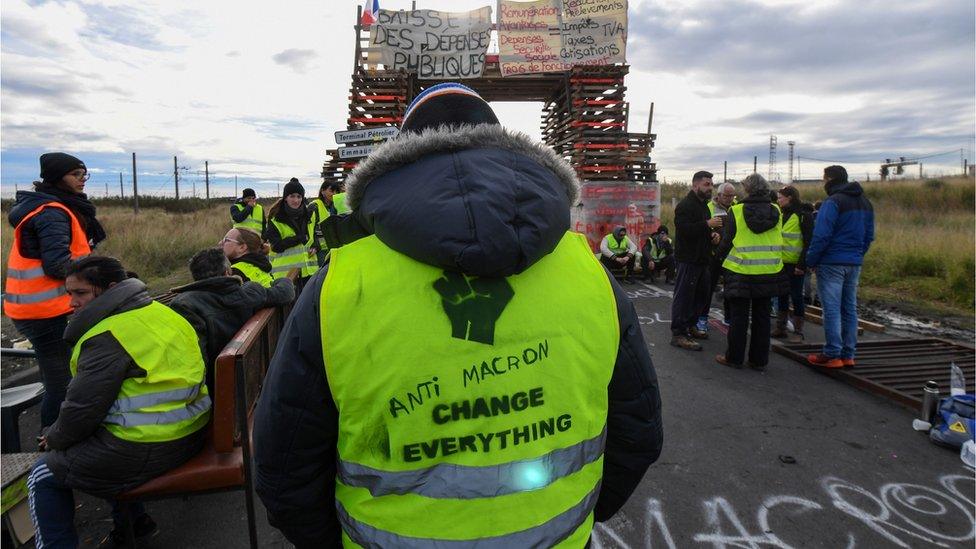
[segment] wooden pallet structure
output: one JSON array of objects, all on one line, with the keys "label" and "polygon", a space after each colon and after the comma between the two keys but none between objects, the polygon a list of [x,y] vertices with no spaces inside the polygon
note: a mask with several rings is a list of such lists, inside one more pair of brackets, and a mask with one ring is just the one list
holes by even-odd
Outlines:
[{"label": "wooden pallet structure", "polygon": [[[538,101],[543,103],[541,129],[543,141],[571,164],[583,182],[656,184],[656,167],[650,156],[656,136],[650,132],[636,133],[628,131],[629,104],[625,98],[626,88],[624,80],[629,71],[627,64],[575,67],[570,71],[502,77],[496,55],[488,55],[482,77],[461,81],[476,91],[487,101]],[[440,83],[436,80],[419,80],[416,74],[388,69],[370,60],[369,28],[360,24],[359,13],[355,25],[356,43],[350,92],[347,130],[399,125],[410,101],[425,88]],[[342,182],[360,159],[339,159],[338,149],[331,149],[321,174],[325,182]]]}]

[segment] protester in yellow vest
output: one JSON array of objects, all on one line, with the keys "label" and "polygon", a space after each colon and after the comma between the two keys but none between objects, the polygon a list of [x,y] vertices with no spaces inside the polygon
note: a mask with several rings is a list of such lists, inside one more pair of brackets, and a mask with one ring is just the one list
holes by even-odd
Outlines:
[{"label": "protester in yellow vest", "polygon": [[600,246],[600,261],[611,272],[621,271],[623,276],[623,282],[629,284],[633,282],[632,277],[638,249],[636,243],[627,236],[627,229],[623,226],[617,226],[613,231],[602,239]]},{"label": "protester in yellow vest", "polygon": [[241,278],[243,282],[254,281],[267,288],[273,283],[272,265],[268,257],[271,246],[264,242],[258,234],[248,229],[231,229],[219,243],[224,254],[231,263],[232,274]]},{"label": "protester in yellow vest", "polygon": [[722,240],[716,253],[723,260],[724,274],[724,292],[729,300],[730,317],[726,354],[716,356],[716,361],[725,366],[741,368],[746,361],[746,340],[749,335],[748,364],[752,369],[764,371],[768,362],[770,343],[770,316],[771,298],[782,294],[789,286],[782,272],[782,228],[780,208],[772,203],[768,184],[762,176],[754,173],[742,180],[742,187],[747,196],[744,200],[729,209]]},{"label": "protester in yellow vest", "polygon": [[[787,185],[777,191],[777,202],[782,212],[783,218],[782,234],[783,238],[783,247],[782,256],[785,274],[789,281],[789,293],[778,296],[778,312],[776,324],[770,336],[776,338],[789,337],[790,343],[801,343],[804,339],[803,332],[805,309],[803,297],[803,287],[806,269],[805,257],[813,232],[812,206],[803,203],[795,186]],[[791,299],[793,310],[792,319],[793,333],[789,334],[787,328],[787,318],[789,314]]]},{"label": "protester in yellow vest", "polygon": [[[75,312],[63,336],[73,348],[70,360],[72,378],[58,419],[42,437],[40,447],[49,451],[37,462],[28,479],[30,508],[37,531],[37,547],[77,547],[79,542],[73,526],[74,508],[73,489],[110,500],[185,462],[200,451],[210,415],[211,399],[204,381],[204,361],[192,326],[175,312],[150,298],[144,283],[128,274],[116,258],[91,256],[68,265],[65,285]],[[149,535],[157,527],[140,504],[129,504],[136,536]],[[124,542],[124,525],[117,521],[108,541]]]},{"label": "protester in yellow vest", "polygon": [[265,229],[266,221],[264,216],[263,207],[257,202],[255,190],[246,187],[242,192],[242,197],[238,199],[231,205],[230,210],[234,228],[246,228],[262,234]]},{"label": "protester in yellow vest", "polygon": [[[326,221],[329,217],[339,213],[337,209],[338,205],[333,198],[338,195],[340,187],[339,183],[334,183],[324,182],[320,187],[318,196],[309,203],[309,207],[314,207],[317,213],[320,225]],[[328,247],[323,236],[321,234],[321,226],[317,232],[318,254],[317,252],[318,265],[321,267],[325,263],[328,251]]]},{"label": "protester in yellow vest", "polygon": [[487,103],[467,87],[451,84],[429,87],[408,109],[400,135],[373,152],[349,178],[349,204],[369,226],[366,236],[333,249],[329,265],[310,282],[293,311],[268,374],[255,417],[256,488],[269,513],[270,522],[299,547],[346,546],[395,547],[481,544],[502,547],[586,546],[594,522],[608,519],[623,505],[659,452],[662,440],[658,389],[654,370],[632,304],[594,256],[582,235],[570,232],[570,209],[578,197],[578,181],[571,167],[548,148],[502,129]]},{"label": "protester in yellow vest", "polygon": [[304,200],[305,190],[297,178],[292,178],[284,187],[282,197],[269,209],[269,218],[264,238],[270,243],[271,251],[272,275],[276,278],[285,277],[290,270],[300,268],[300,278],[307,278],[318,270],[316,232],[319,222],[316,210],[308,207]]}]

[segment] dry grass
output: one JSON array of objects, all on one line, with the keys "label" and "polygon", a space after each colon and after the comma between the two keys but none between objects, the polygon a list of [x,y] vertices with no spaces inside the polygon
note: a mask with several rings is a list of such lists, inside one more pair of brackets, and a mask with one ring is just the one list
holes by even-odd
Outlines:
[{"label": "dry grass", "polygon": [[[862,184],[874,207],[876,223],[876,239],[866,258],[862,274],[862,293],[875,298],[893,301],[903,301],[918,306],[972,317],[976,297],[976,232],[976,184],[972,178],[959,177],[934,180],[907,180],[895,182],[871,182]],[[662,221],[673,229],[672,197],[679,201],[687,192],[689,187],[681,185],[662,185]],[[799,187],[804,200],[812,202],[823,199],[826,195],[820,185],[804,185]]]},{"label": "dry grass", "polygon": [[[96,254],[118,257],[127,269],[134,271],[149,285],[151,293],[161,293],[172,287],[191,281],[187,265],[190,257],[201,249],[214,246],[230,227],[231,223],[226,203],[211,208],[190,213],[169,213],[159,209],[143,209],[137,216],[129,208],[110,206],[99,206],[98,216],[109,237],[95,250]],[[7,252],[12,244],[13,232],[7,223],[2,232],[2,249]],[[2,267],[4,282],[6,279],[6,260]]]}]

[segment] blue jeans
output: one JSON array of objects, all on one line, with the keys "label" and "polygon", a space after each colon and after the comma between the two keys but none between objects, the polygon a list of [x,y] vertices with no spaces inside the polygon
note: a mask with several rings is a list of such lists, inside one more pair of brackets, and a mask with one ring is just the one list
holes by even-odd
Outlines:
[{"label": "blue jeans", "polygon": [[857,341],[857,290],[861,266],[837,265],[819,265],[816,272],[818,292],[822,304],[825,341],[822,353],[830,358],[854,359]]},{"label": "blue jeans", "polygon": [[[28,478],[28,500],[31,517],[35,526],[35,548],[77,548],[79,543],[74,526],[75,499],[71,487],[60,481],[51,473],[43,457],[37,461]],[[146,513],[142,503],[121,504],[110,500],[113,522],[116,528],[122,530],[124,516],[121,505],[129,505],[130,516],[134,519]]]},{"label": "blue jeans", "polygon": [[71,349],[62,338],[67,324],[68,314],[56,317],[47,319],[13,320],[16,329],[30,341],[35,351],[41,379],[45,392],[42,398],[40,414],[42,428],[52,425],[58,417],[60,408],[66,394],[68,384],[71,378],[69,364]]}]

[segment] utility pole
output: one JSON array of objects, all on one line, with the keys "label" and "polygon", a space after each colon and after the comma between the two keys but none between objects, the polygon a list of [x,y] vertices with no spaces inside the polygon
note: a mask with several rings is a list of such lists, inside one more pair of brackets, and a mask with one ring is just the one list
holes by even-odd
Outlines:
[{"label": "utility pole", "polygon": [[196,180],[198,179],[199,173],[198,171],[197,173],[197,178],[193,179],[192,182],[192,197],[196,199]]},{"label": "utility pole", "polygon": [[205,175],[206,195],[206,199],[209,204],[210,199],[209,188],[209,172],[208,161],[205,161]]},{"label": "utility pole", "polygon": [[132,163],[133,185],[134,212],[135,214],[139,214],[139,206],[138,197],[137,182],[136,159],[136,154],[134,151],[132,154]]},{"label": "utility pole", "polygon": [[649,136],[652,132],[652,125],[654,110],[654,102],[651,102],[648,120],[648,127],[647,132]]},{"label": "utility pole", "polygon": [[280,183],[278,183],[277,186],[277,193],[279,197],[281,194]]},{"label": "utility pole", "polygon": [[178,169],[177,158],[178,157],[174,156],[174,172],[175,194],[175,198],[178,202],[179,198],[179,180]]},{"label": "utility pole", "polygon": [[728,182],[727,173],[727,161],[723,161],[723,183]]},{"label": "utility pole", "polygon": [[235,194],[235,199],[238,195],[238,182],[237,175],[234,176]]},{"label": "utility pole", "polygon": [[788,141],[789,155],[789,175],[788,184],[792,184],[794,179],[794,173],[793,169],[794,163],[794,151],[795,141]]},{"label": "utility pole", "polygon": [[757,173],[757,164],[758,156],[754,156],[754,162],[753,173]]},{"label": "utility pole", "polygon": [[777,178],[777,160],[776,156],[777,144],[777,137],[774,135],[770,135],[769,154],[768,181],[771,182]]},{"label": "utility pole", "polygon": [[920,161],[919,166],[919,179],[922,179],[923,177],[923,165]]},{"label": "utility pole", "polygon": [[119,174],[120,192],[120,197],[124,199],[124,198],[123,175],[121,171]]},{"label": "utility pole", "polygon": [[105,183],[105,197],[108,198],[109,194],[109,188],[108,183],[106,178]]}]

